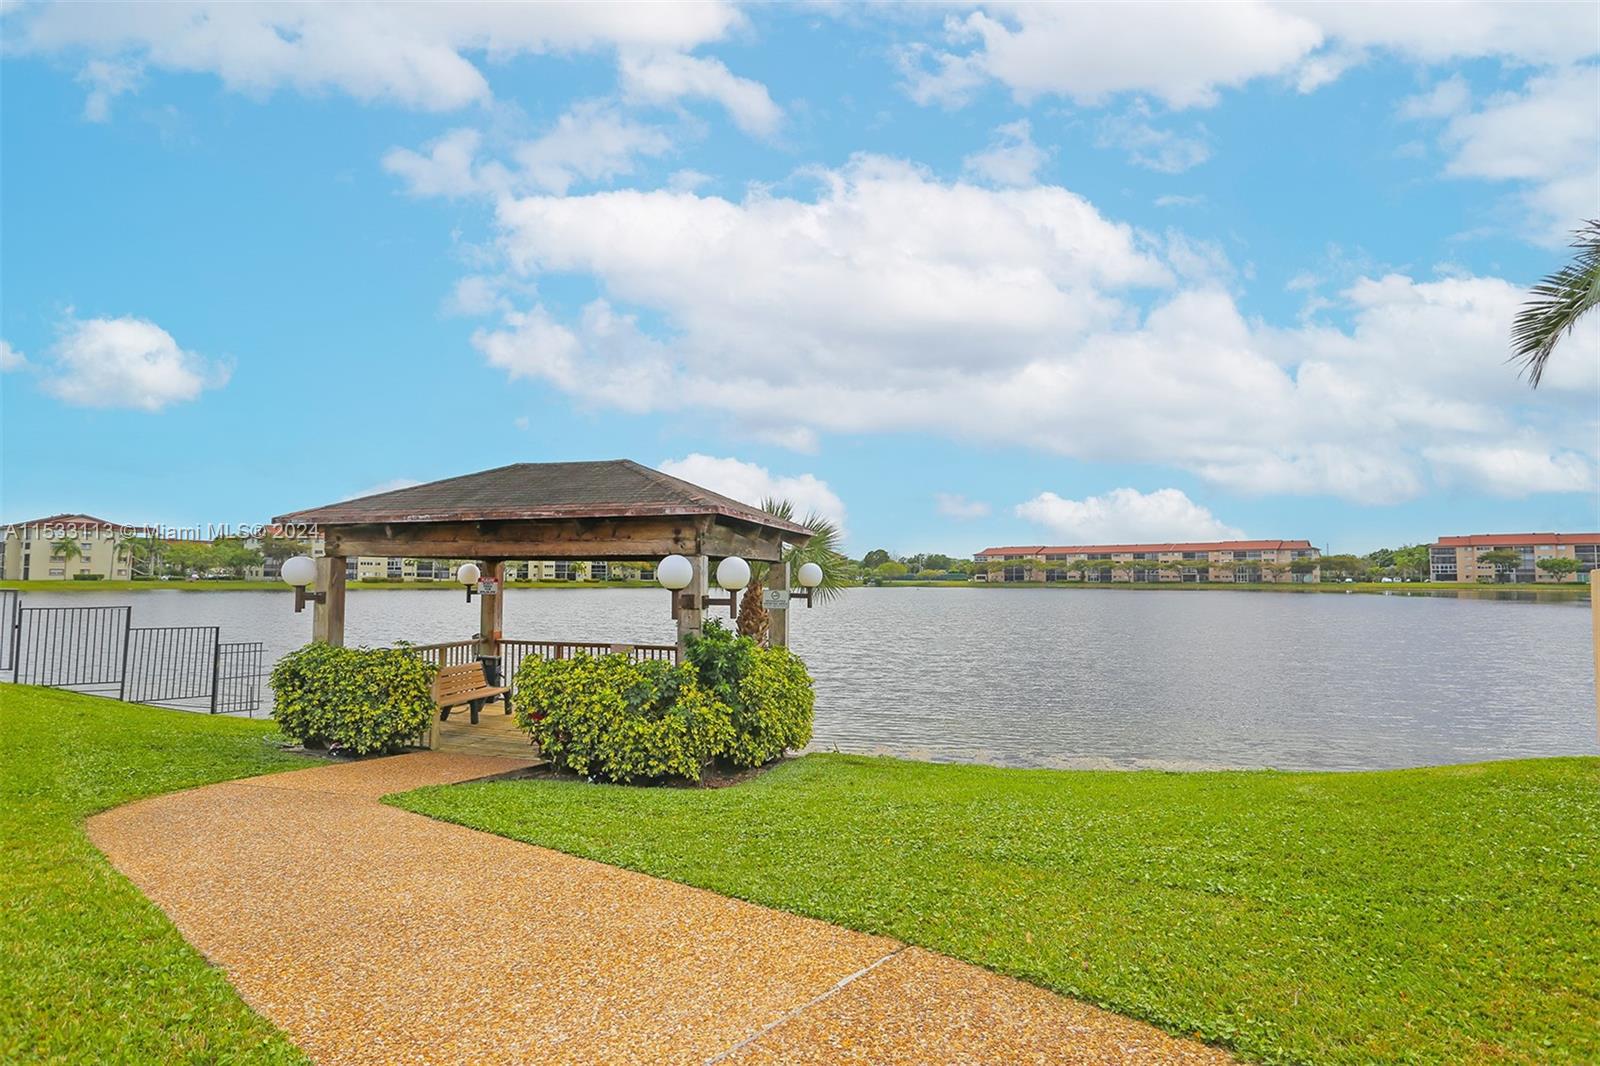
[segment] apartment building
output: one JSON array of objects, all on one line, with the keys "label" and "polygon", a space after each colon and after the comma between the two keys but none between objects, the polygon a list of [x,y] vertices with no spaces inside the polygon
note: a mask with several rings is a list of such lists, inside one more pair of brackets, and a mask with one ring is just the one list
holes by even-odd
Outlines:
[{"label": "apartment building", "polygon": [[123,525],[85,514],[60,514],[10,525],[0,529],[0,580],[63,581],[101,578],[125,581],[131,577],[130,557],[122,543],[126,538],[147,535],[147,529]]},{"label": "apartment building", "polygon": [[1140,582],[1314,583],[1320,580],[1320,551],[1305,540],[1243,540],[1239,541],[1052,546],[1014,546],[989,548],[973,556],[980,565],[975,580],[1009,582],[1035,581]]},{"label": "apartment building", "polygon": [[[505,581],[547,581],[602,582],[613,579],[653,578],[653,567],[646,563],[613,563],[604,561],[540,560],[514,560],[505,563]],[[347,580],[430,581],[454,580],[457,562],[450,560],[372,557],[349,557],[346,563]],[[269,562],[269,576],[277,576],[277,564]],[[312,554],[322,555],[321,546],[317,541]]]},{"label": "apartment building", "polygon": [[[1592,571],[1600,564],[1600,533],[1546,533],[1483,534],[1441,537],[1430,546],[1430,577],[1433,581],[1484,583],[1535,583],[1588,582]],[[1546,559],[1573,559],[1579,567],[1574,574],[1563,574],[1540,568],[1537,563]],[[1515,564],[1500,561],[1500,552],[1514,552],[1518,558]],[[1484,558],[1492,552],[1497,554],[1497,558]]]}]

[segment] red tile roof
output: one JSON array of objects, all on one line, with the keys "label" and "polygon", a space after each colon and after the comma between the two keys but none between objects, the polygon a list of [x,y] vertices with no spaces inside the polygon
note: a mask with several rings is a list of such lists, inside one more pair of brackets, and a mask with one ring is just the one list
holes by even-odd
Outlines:
[{"label": "red tile roof", "polygon": [[1525,547],[1543,545],[1568,545],[1600,543],[1600,532],[1580,533],[1545,533],[1478,534],[1440,537],[1434,546],[1443,547]]},{"label": "red tile roof", "polygon": [[23,522],[8,523],[6,528],[41,527],[67,528],[76,530],[107,529],[137,533],[147,532],[146,527],[129,526],[81,513],[64,513]]},{"label": "red tile roof", "polygon": [[1241,540],[1235,541],[1088,545],[1066,546],[1038,546],[990,548],[978,553],[978,557],[1016,555],[1079,554],[1154,552],[1265,550],[1306,550],[1314,547],[1308,540]]}]

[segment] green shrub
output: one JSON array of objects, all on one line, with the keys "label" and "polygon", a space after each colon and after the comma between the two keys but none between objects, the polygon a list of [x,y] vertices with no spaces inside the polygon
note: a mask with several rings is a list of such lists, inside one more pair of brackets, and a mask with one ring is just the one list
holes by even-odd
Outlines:
[{"label": "green shrub", "polygon": [[99,574],[91,574],[80,573],[72,575],[72,580],[77,581],[96,581],[104,579],[105,575]]},{"label": "green shrub", "polygon": [[434,666],[402,649],[346,649],[315,642],[285,656],[272,670],[271,681],[274,692],[274,717],[282,734],[299,743],[362,755],[396,751],[428,728],[435,709],[432,693]]},{"label": "green shrub", "polygon": [[553,766],[585,776],[619,782],[655,781],[670,777],[698,781],[704,765],[733,739],[728,708],[700,685],[692,668],[656,661],[633,663],[623,653],[596,657],[580,654],[570,659],[548,661],[532,656],[525,658],[517,673],[513,705],[519,726],[529,731]]},{"label": "green shrub", "polygon": [[779,758],[788,750],[803,748],[810,741],[813,729],[814,699],[812,680],[801,660],[786,648],[757,648],[752,653],[751,668],[739,681],[739,700],[731,705],[734,740],[723,754],[733,764],[743,767],[758,766]]},{"label": "green shrub", "polygon": [[729,707],[733,733],[729,742],[717,755],[738,767],[754,767],[777,759],[787,750],[805,747],[812,735],[814,704],[812,681],[801,660],[785,648],[764,648],[748,637],[735,636],[717,620],[707,622],[701,635],[689,640],[687,655],[703,686]]}]

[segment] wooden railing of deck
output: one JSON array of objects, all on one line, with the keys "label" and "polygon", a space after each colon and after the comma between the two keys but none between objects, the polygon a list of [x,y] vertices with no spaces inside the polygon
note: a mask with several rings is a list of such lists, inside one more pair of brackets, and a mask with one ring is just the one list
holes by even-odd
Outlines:
[{"label": "wooden railing of deck", "polygon": [[[643,644],[502,639],[499,643],[501,660],[501,685],[513,685],[517,671],[524,659],[531,655],[547,660],[569,659],[580,653],[597,656],[621,652],[636,662],[658,660],[677,663],[677,647],[671,644]],[[473,662],[479,657],[482,642],[475,640],[458,641],[404,646],[406,651],[424,658],[438,667],[460,665]],[[431,747],[433,732],[431,728],[425,745]]]}]

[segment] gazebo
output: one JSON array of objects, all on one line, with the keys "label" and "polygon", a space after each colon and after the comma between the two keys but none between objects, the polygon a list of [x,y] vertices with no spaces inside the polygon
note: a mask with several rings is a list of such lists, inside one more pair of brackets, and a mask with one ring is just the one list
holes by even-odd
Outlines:
[{"label": "gazebo", "polygon": [[[712,491],[627,460],[550,463],[521,463],[279,515],[273,522],[322,534],[325,552],[316,562],[313,639],[343,646],[347,558],[353,556],[467,559],[481,566],[479,655],[498,655],[503,640],[504,562],[517,559],[609,561],[658,560],[670,555],[684,555],[693,566],[693,576],[682,597],[673,593],[679,656],[689,635],[701,629],[712,565],[730,555],[774,565],[766,586],[787,593],[790,579],[782,559],[783,543],[803,544],[812,536],[808,529]],[[787,610],[772,603],[769,636],[772,644],[787,644]]]}]

